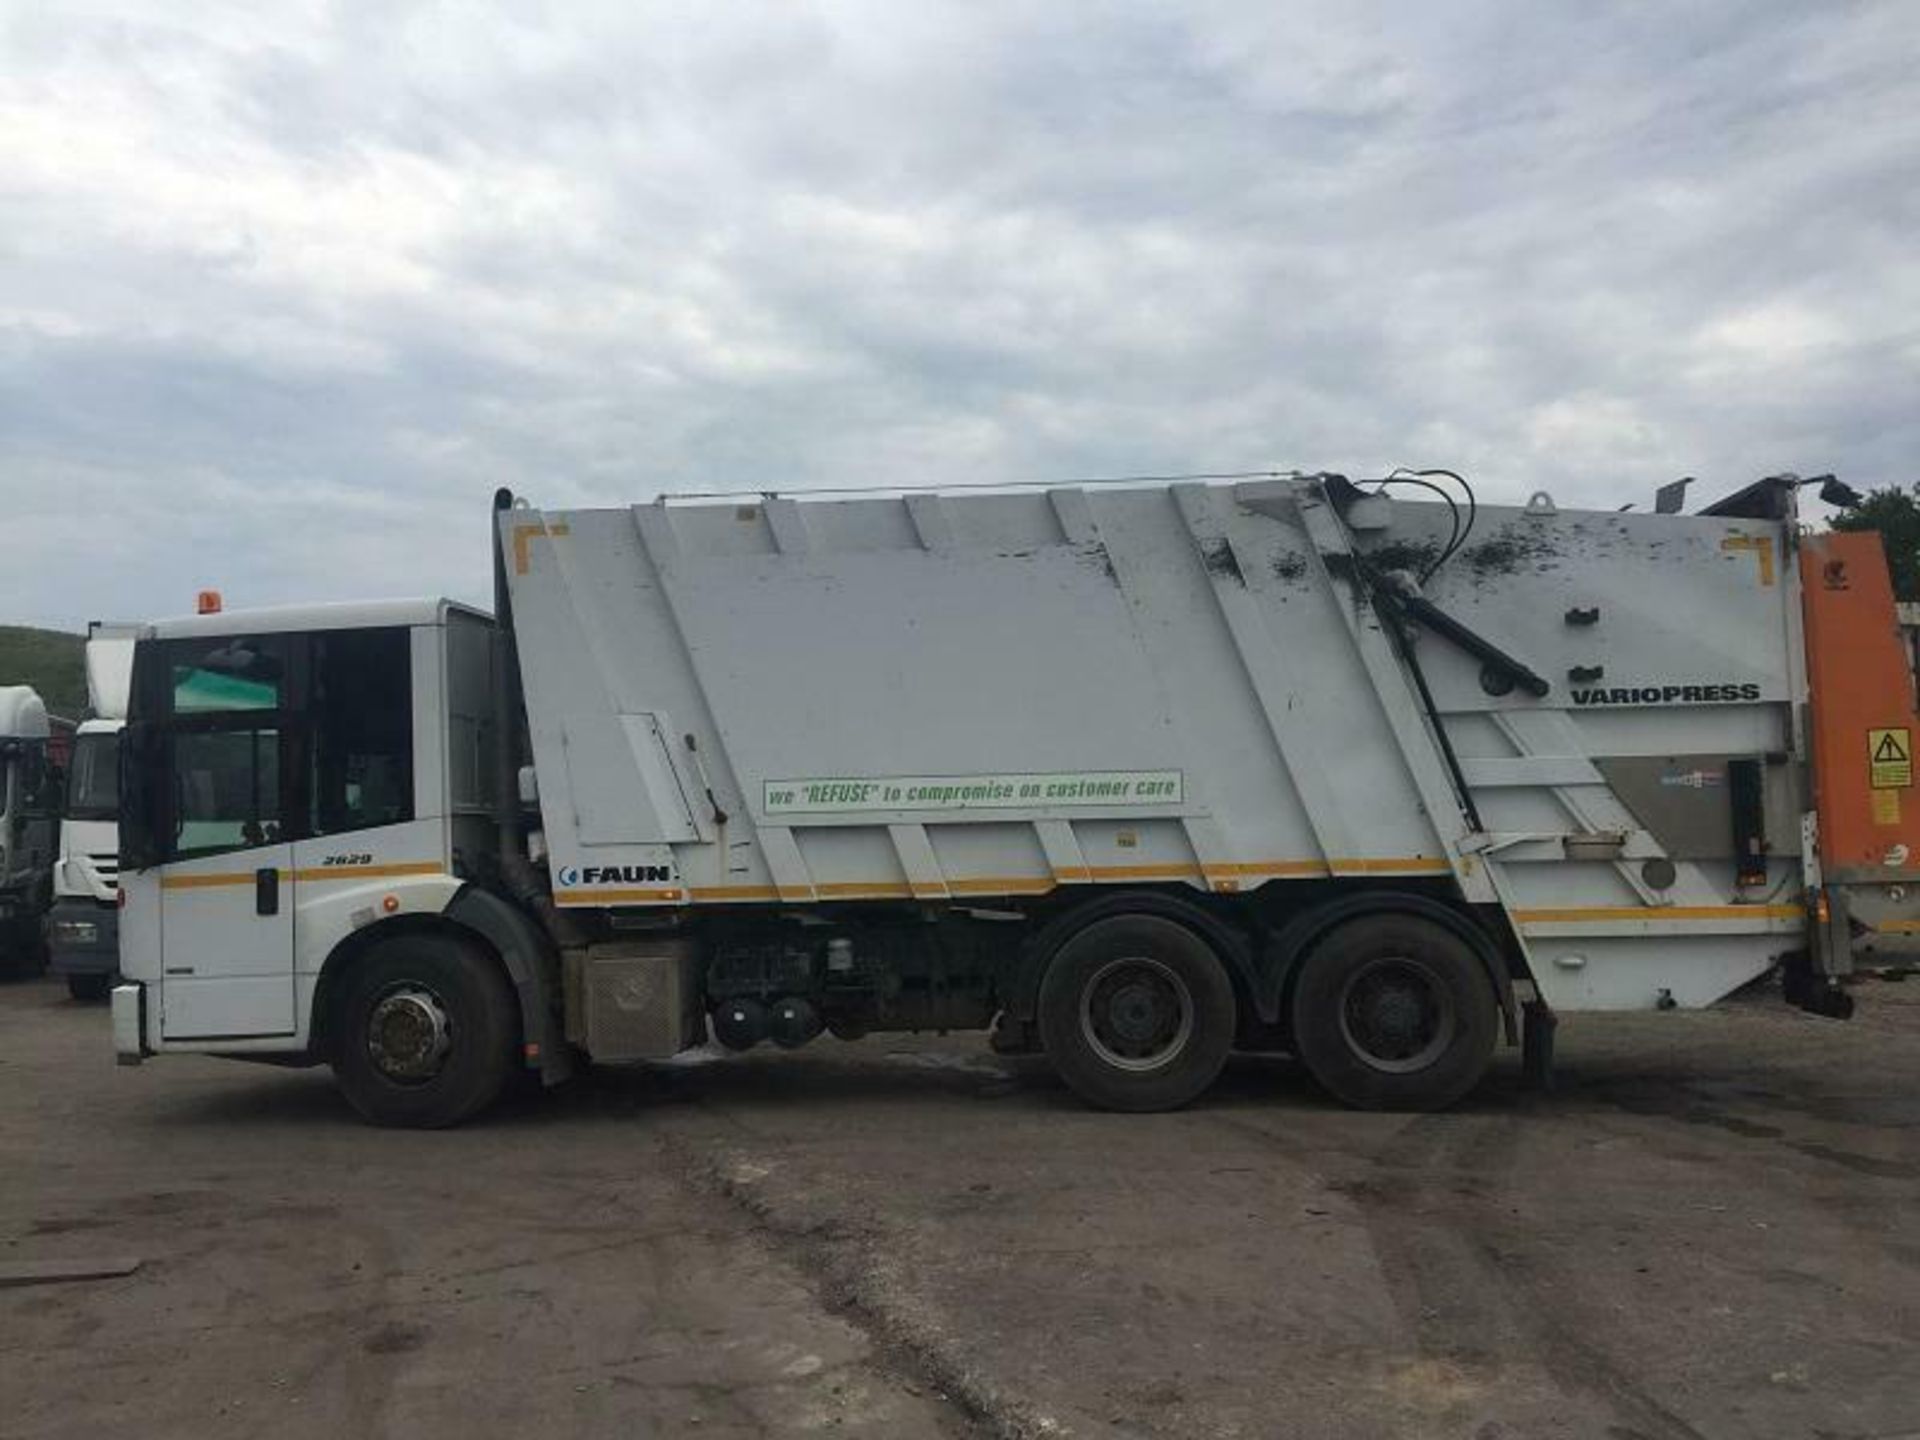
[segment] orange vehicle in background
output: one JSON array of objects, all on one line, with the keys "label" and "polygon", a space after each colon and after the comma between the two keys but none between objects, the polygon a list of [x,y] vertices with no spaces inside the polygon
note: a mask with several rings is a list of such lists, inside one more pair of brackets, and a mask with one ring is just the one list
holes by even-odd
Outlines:
[{"label": "orange vehicle in background", "polygon": [[1876,532],[1827,532],[1802,538],[1802,587],[1809,694],[1809,747],[1820,872],[1813,883],[1817,942],[1828,948],[1840,974],[1846,956],[1920,950],[1920,796],[1915,793],[1914,749],[1920,730],[1912,652],[1900,626],[1881,538]]}]

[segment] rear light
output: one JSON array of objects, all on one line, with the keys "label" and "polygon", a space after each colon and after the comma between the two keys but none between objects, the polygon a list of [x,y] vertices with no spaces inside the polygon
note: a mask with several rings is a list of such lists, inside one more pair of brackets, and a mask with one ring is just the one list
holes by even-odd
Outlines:
[{"label": "rear light", "polygon": [[198,615],[216,614],[222,612],[223,604],[221,593],[217,590],[208,589],[198,592],[196,608]]},{"label": "rear light", "polygon": [[115,903],[117,909],[126,909],[128,900],[126,889],[117,889]]},{"label": "rear light", "polygon": [[1821,888],[1815,892],[1814,903],[1814,915],[1818,923],[1822,925],[1829,923],[1831,916],[1831,909],[1829,897],[1825,889]]}]

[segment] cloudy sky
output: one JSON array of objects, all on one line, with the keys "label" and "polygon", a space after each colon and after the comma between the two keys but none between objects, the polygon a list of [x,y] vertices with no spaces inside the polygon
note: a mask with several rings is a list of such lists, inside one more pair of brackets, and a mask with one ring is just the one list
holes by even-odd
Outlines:
[{"label": "cloudy sky", "polygon": [[434,591],[484,596],[488,496],[502,482],[548,505],[633,502],[666,489],[783,488],[1297,466],[1372,473],[1401,462],[1464,468],[1488,495],[1619,505],[1684,472],[1720,493],[1769,472],[1835,470],[1862,487],[1920,480],[1920,5],[1299,2],[635,4],[510,5],[0,3],[0,620],[63,624],[179,612],[208,584],[237,604]]}]

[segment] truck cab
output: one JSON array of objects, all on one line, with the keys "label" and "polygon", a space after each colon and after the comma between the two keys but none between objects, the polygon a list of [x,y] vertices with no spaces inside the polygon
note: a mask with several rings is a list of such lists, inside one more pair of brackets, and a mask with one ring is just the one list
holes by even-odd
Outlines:
[{"label": "truck cab", "polygon": [[387,936],[432,927],[483,860],[490,833],[482,745],[493,631],[487,616],[446,601],[422,600],[322,605],[200,615],[143,626],[136,647],[124,748],[128,781],[122,792],[119,963],[124,982],[113,992],[116,1039],[123,1059],[179,1049],[235,1054],[308,1054],[329,978],[342,958]]},{"label": "truck cab", "polygon": [[38,970],[44,957],[44,921],[50,902],[58,808],[57,774],[48,752],[52,731],[43,701],[30,686],[0,686],[0,970]]},{"label": "truck cab", "polygon": [[59,852],[53,874],[53,897],[48,926],[49,969],[64,978],[75,1000],[105,1001],[118,968],[118,756],[123,720],[98,718],[81,722],[76,731],[66,782],[66,800],[59,826]]},{"label": "truck cab", "polygon": [[75,1000],[97,1001],[106,999],[118,967],[118,833],[120,736],[127,714],[134,648],[141,626],[91,622],[84,656],[88,695],[88,717],[77,728],[67,772],[66,794],[53,887],[53,909],[48,928],[50,969],[64,977]]}]

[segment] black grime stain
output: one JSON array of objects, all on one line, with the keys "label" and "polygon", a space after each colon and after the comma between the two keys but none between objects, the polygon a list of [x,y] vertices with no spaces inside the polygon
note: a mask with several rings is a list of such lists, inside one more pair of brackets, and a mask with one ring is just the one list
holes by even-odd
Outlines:
[{"label": "black grime stain", "polygon": [[1481,578],[1497,575],[1512,575],[1532,565],[1535,569],[1548,569],[1557,564],[1561,555],[1551,536],[1536,529],[1510,527],[1492,537],[1461,552],[1460,558]]},{"label": "black grime stain", "polygon": [[1367,551],[1366,559],[1377,571],[1407,571],[1423,575],[1439,557],[1442,547],[1437,540],[1389,542]]},{"label": "black grime stain", "polygon": [[1246,582],[1229,541],[1223,537],[1208,544],[1203,548],[1203,560],[1208,571],[1215,576],[1227,577],[1244,586]]},{"label": "black grime stain", "polygon": [[1271,563],[1271,569],[1276,578],[1288,582],[1297,582],[1307,575],[1307,561],[1304,555],[1294,552],[1287,552],[1275,556]]},{"label": "black grime stain", "polygon": [[1101,569],[1109,581],[1118,584],[1118,574],[1105,544],[1097,540],[1077,547],[1077,552],[1082,562]]}]

